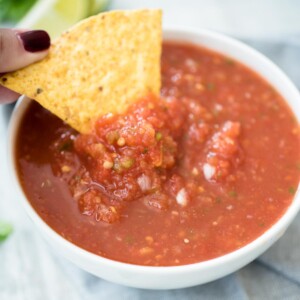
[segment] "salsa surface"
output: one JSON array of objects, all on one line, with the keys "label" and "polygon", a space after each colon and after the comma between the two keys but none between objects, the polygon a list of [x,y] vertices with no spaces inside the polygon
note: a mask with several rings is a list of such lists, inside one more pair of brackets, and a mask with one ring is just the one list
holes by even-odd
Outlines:
[{"label": "salsa surface", "polygon": [[73,243],[89,251],[111,259],[134,264],[160,266],[189,264],[217,257],[238,249],[258,237],[280,218],[290,204],[298,186],[300,174],[299,125],[282,98],[271,86],[256,74],[241,64],[219,54],[195,46],[168,42],[163,45],[161,100],[150,96],[133,105],[124,116],[107,115],[99,119],[91,135],[81,135],[36,103],[31,104],[22,122],[19,133],[16,153],[20,180],[26,195],[37,212],[55,231]]}]

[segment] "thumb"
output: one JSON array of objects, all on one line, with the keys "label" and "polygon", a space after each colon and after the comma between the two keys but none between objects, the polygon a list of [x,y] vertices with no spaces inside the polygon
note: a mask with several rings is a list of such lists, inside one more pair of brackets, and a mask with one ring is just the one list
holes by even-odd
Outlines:
[{"label": "thumb", "polygon": [[0,73],[8,72],[13,71],[26,66],[37,61],[42,59],[47,55],[47,51],[50,46],[50,38],[47,32],[42,30],[24,31],[19,31],[11,29],[0,29]]}]

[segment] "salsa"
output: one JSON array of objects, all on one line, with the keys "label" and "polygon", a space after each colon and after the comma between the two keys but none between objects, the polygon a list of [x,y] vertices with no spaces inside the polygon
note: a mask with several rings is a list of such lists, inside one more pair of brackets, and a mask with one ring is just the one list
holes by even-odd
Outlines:
[{"label": "salsa", "polygon": [[162,63],[162,86],[160,99],[149,95],[130,107],[124,115],[106,115],[99,118],[90,134],[81,135],[35,102],[30,105],[20,126],[16,155],[20,181],[31,204],[47,224],[69,241],[89,251],[114,260],[140,265],[169,266],[194,263],[218,257],[244,246],[262,234],[280,218],[290,204],[298,186],[300,175],[300,134],[298,122],[278,92],[261,77],[240,63],[222,55],[193,45],[167,42],[163,46]]}]

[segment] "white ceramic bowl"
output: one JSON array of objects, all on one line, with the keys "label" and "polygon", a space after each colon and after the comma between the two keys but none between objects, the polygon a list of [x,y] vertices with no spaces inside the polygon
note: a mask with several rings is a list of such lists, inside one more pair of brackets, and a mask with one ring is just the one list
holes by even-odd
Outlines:
[{"label": "white ceramic bowl", "polygon": [[[15,155],[16,136],[22,117],[30,101],[24,96],[18,103],[12,115],[9,132],[9,162],[11,174],[19,199],[30,217],[47,241],[62,255],[79,267],[99,277],[117,283],[133,287],[153,289],[170,289],[187,287],[205,283],[219,278],[237,270],[252,261],[267,249],[280,238],[295,217],[300,207],[300,195],[299,190],[290,206],[280,220],[261,236],[249,244],[240,249],[226,255],[207,261],[189,265],[169,267],[153,267],[132,265],[111,260],[98,256],[80,248],[66,240],[49,227],[39,216],[29,203],[19,183],[15,165]],[[257,72],[269,82],[284,98],[300,122],[300,96],[296,88],[281,70],[261,54],[238,41],[220,34],[204,30],[187,28],[181,29],[164,30],[164,39],[194,43],[212,49],[241,62]]]}]

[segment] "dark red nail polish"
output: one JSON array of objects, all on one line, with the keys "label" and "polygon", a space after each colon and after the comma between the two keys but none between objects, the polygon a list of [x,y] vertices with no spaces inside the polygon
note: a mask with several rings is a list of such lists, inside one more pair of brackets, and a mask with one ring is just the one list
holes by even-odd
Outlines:
[{"label": "dark red nail polish", "polygon": [[32,30],[34,31],[30,31],[19,33],[19,36],[23,43],[25,50],[31,52],[36,52],[45,50],[49,48],[50,46],[50,38],[47,32],[42,30]]}]

